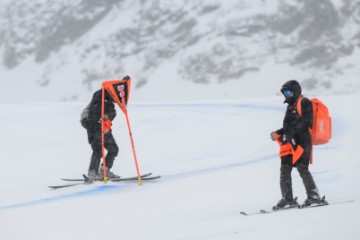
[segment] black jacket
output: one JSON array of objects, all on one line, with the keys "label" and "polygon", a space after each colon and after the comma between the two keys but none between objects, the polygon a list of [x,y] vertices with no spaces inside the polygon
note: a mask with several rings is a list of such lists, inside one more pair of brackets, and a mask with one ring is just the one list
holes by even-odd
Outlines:
[{"label": "black jacket", "polygon": [[304,148],[306,146],[311,144],[310,130],[309,129],[312,125],[313,116],[312,105],[311,101],[307,98],[303,98],[301,102],[302,114],[302,118],[296,110],[296,104],[288,105],[283,122],[283,127],[275,132],[281,135],[285,134],[288,138],[292,138],[299,144]]},{"label": "black jacket", "polygon": [[301,88],[298,82],[293,80],[284,84],[281,91],[290,90],[294,93],[293,97],[286,99],[285,101],[288,105],[283,122],[283,127],[275,132],[281,135],[286,135],[288,139],[292,138],[299,144],[304,148],[310,146],[311,146],[311,138],[309,129],[312,125],[313,117],[313,112],[312,105],[311,101],[307,98],[303,98],[301,102],[302,116],[300,116],[296,109],[297,101],[299,97],[302,97],[301,92]]},{"label": "black jacket", "polygon": [[[100,123],[102,106],[101,104],[102,98],[102,90],[97,90],[93,95],[90,105],[88,119],[88,129],[87,129],[89,136],[95,133],[101,133],[101,121]],[[109,119],[112,121],[116,116],[116,112],[114,103],[110,95],[105,91],[104,104],[104,113],[108,115]]]}]

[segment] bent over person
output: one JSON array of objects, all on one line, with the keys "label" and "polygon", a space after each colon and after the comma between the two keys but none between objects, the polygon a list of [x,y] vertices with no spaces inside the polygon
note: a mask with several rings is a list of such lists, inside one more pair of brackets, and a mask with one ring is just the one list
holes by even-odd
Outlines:
[{"label": "bent over person", "polygon": [[[309,170],[309,166],[312,148],[310,129],[313,119],[313,112],[311,100],[302,96],[302,92],[300,84],[295,79],[287,82],[282,86],[281,91],[285,98],[285,103],[288,104],[283,122],[283,127],[280,129],[271,133],[271,138],[279,143],[280,147],[281,166],[280,171],[280,185],[282,197],[280,201],[272,208],[275,210],[291,207],[297,207],[299,205],[293,195],[291,173],[293,168],[296,167],[301,177],[306,190],[307,198],[302,206],[304,207],[316,204],[324,204],[325,200],[320,198],[319,191]],[[301,104],[301,108],[302,112],[301,117],[297,111],[297,104]],[[297,100],[301,97],[300,101]]]},{"label": "bent over person", "polygon": [[118,178],[119,176],[110,171],[113,165],[115,158],[118,154],[119,149],[113,136],[111,128],[111,122],[116,117],[116,112],[114,102],[110,94],[105,91],[104,102],[104,111],[105,115],[101,116],[102,104],[102,90],[100,89],[94,93],[91,101],[88,107],[87,130],[89,144],[90,144],[93,152],[91,156],[90,166],[88,172],[88,178],[91,180],[102,180],[104,177],[104,170],[101,165],[100,172],[99,170],[100,160],[102,156],[101,122],[104,121],[104,146],[107,151],[107,154],[105,158],[106,167],[105,171],[108,178]]}]

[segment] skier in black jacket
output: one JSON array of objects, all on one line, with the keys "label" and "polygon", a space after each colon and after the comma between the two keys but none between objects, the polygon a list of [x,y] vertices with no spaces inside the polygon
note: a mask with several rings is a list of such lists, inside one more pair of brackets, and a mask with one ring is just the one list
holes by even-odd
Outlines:
[{"label": "skier in black jacket", "polygon": [[294,163],[295,154],[287,154],[286,151],[282,157],[281,155],[280,184],[282,198],[274,208],[274,210],[295,205],[298,205],[296,201],[293,197],[291,173],[293,167],[296,167],[303,181],[306,190],[307,198],[304,203],[305,207],[315,203],[320,203],[321,201],[318,189],[309,170],[309,164],[312,148],[311,142],[310,127],[312,126],[313,116],[312,104],[310,100],[306,98],[301,99],[302,116],[300,117],[296,110],[296,105],[300,96],[301,97],[302,92],[300,84],[295,79],[287,82],[282,86],[281,91],[285,98],[285,101],[288,105],[283,123],[283,127],[280,129],[271,133],[272,141],[278,136],[281,144],[291,146],[292,149],[301,149],[298,160]]},{"label": "skier in black jacket", "polygon": [[[116,112],[114,102],[110,94],[105,91],[104,102],[104,116],[101,116],[102,104],[101,106],[102,98],[102,90],[100,89],[94,93],[89,107],[88,122],[87,130],[88,136],[88,140],[90,144],[93,151],[91,158],[88,174],[88,177],[92,180],[102,180],[104,177],[104,171],[101,165],[100,172],[99,170],[100,160],[102,156],[101,131],[101,120],[108,120],[113,121],[116,115]],[[119,176],[110,171],[113,165],[114,160],[118,153],[119,149],[113,136],[111,128],[105,132],[104,137],[104,147],[108,152],[105,158],[106,166],[106,174],[108,178],[115,178]]]}]

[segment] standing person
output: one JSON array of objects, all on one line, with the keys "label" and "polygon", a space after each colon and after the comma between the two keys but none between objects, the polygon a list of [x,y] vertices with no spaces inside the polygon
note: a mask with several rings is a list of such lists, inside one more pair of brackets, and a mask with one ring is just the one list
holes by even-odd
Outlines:
[{"label": "standing person", "polygon": [[115,158],[118,154],[119,149],[113,136],[111,128],[111,122],[116,117],[116,112],[114,102],[112,98],[109,93],[105,89],[104,104],[104,108],[105,114],[101,117],[102,103],[102,88],[94,93],[91,101],[88,107],[87,128],[88,140],[93,152],[91,156],[90,166],[88,172],[88,178],[91,180],[102,180],[104,177],[104,170],[102,165],[99,172],[100,159],[102,158],[101,122],[104,121],[105,128],[104,141],[104,146],[107,151],[107,154],[105,158],[106,166],[106,176],[109,178],[118,178],[119,176],[110,171],[113,165]]},{"label": "standing person", "polygon": [[[273,209],[276,210],[289,207],[299,206],[295,199],[293,197],[291,173],[294,166],[296,167],[303,181],[306,190],[307,198],[302,206],[309,206],[315,204],[321,204],[326,201],[320,198],[319,191],[309,170],[309,166],[312,148],[310,130],[311,125],[312,127],[313,115],[312,102],[307,98],[301,96],[302,92],[300,84],[295,79],[287,82],[282,86],[281,91],[285,98],[285,103],[288,104],[283,122],[283,127],[280,129],[271,133],[271,137],[273,141],[277,141],[280,145],[281,166],[280,171],[280,185],[282,197],[281,199]],[[296,109],[296,104],[301,104],[302,116],[300,116]],[[297,100],[301,97],[303,98],[299,101]]]}]

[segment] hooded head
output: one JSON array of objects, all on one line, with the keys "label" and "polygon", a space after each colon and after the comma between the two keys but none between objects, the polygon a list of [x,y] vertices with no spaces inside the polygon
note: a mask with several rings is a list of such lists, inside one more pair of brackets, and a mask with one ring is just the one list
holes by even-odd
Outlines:
[{"label": "hooded head", "polygon": [[105,94],[104,99],[106,102],[114,102],[110,94],[105,90]]},{"label": "hooded head", "polygon": [[[298,98],[300,95],[301,97],[302,90],[300,84],[295,80],[290,80],[283,85],[281,89],[282,94],[285,96],[285,103],[294,104]],[[291,94],[289,95],[284,93],[287,93],[287,90],[291,91]]]}]

